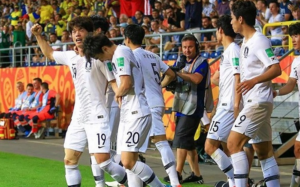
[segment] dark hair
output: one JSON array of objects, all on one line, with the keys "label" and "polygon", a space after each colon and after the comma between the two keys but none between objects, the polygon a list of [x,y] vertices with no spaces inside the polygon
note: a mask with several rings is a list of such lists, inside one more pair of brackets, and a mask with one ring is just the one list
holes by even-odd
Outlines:
[{"label": "dark hair", "polygon": [[261,1],[267,8],[268,4],[266,1],[267,0],[256,0],[256,2]]},{"label": "dark hair", "polygon": [[278,2],[279,1],[274,0],[271,0],[269,3],[269,7],[271,3],[277,4],[276,5],[279,9],[280,5]]},{"label": "dark hair", "polygon": [[94,30],[92,19],[89,17],[76,17],[70,21],[69,24],[69,29],[71,32],[74,28],[75,27],[82,28],[86,30],[88,31],[86,32],[93,32]]},{"label": "dark hair", "polygon": [[159,20],[158,19],[154,19],[150,22],[154,22],[158,24],[159,26]]},{"label": "dark hair", "polygon": [[163,4],[159,1],[155,1],[154,4],[159,3],[157,4],[161,4],[159,5]]},{"label": "dark hair", "polygon": [[289,35],[291,36],[295,35],[299,35],[300,33],[300,23],[299,22],[297,23],[291,24],[289,27]]},{"label": "dark hair", "polygon": [[207,16],[203,16],[205,17],[202,17],[202,19],[208,19],[208,21],[211,21],[211,17]]},{"label": "dark hair", "polygon": [[101,17],[97,15],[95,15],[91,16],[91,17],[94,27],[94,29],[97,30],[99,28],[101,28],[101,30],[104,34],[107,33],[107,32],[109,28],[109,24],[106,18]]},{"label": "dark hair", "polygon": [[164,10],[170,9],[174,10],[172,9],[174,8],[169,5],[165,5],[164,8]]},{"label": "dark hair", "polygon": [[135,45],[141,45],[143,41],[145,35],[145,31],[144,30],[141,26],[134,24],[130,25],[129,25],[125,28],[124,33],[125,39],[128,38],[129,38],[131,42]]},{"label": "dark hair", "polygon": [[91,59],[91,58],[95,58],[96,55],[100,53],[101,54],[103,54],[102,46],[103,47],[105,46],[110,47],[114,45],[112,41],[110,41],[108,37],[105,35],[101,33],[100,34],[94,35],[90,34],[84,39],[83,48],[83,52],[88,62],[89,61],[90,63]]},{"label": "dark hair", "polygon": [[199,47],[199,42],[195,36],[191,34],[187,34],[182,38],[181,43],[183,43],[185,41],[194,41],[195,42],[195,46],[196,52],[198,55],[200,50]]},{"label": "dark hair", "polygon": [[36,78],[34,78],[33,81],[36,81],[40,83],[41,84],[42,83],[42,79],[38,77]]},{"label": "dark hair", "polygon": [[237,19],[239,19],[239,17],[242,17],[246,24],[250,26],[254,26],[255,24],[256,17],[257,13],[257,10],[255,4],[251,1],[247,1],[239,0],[235,2],[234,2],[232,6],[232,12],[236,18]]},{"label": "dark hair", "polygon": [[26,87],[33,87],[33,84],[32,83],[28,83]]},{"label": "dark hair", "polygon": [[152,13],[155,12],[159,13],[160,12],[156,9],[154,9],[153,8]]},{"label": "dark hair", "polygon": [[220,17],[217,21],[217,26],[218,30],[220,28],[225,32],[223,33],[227,36],[231,36],[229,37],[235,38],[236,34],[233,29],[231,23],[231,17],[228,15],[224,15]]},{"label": "dark hair", "polygon": [[49,88],[49,87],[48,83],[44,82],[41,84],[41,87],[48,90]]},{"label": "dark hair", "polygon": [[50,33],[50,36],[53,35],[57,37],[57,34],[55,33]]}]

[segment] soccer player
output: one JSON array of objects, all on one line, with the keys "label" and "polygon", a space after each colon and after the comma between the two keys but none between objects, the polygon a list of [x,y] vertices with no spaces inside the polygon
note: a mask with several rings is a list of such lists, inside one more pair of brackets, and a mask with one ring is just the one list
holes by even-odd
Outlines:
[{"label": "soccer player", "polygon": [[152,187],[162,187],[164,186],[155,175],[151,168],[138,160],[138,152],[145,152],[148,146],[149,133],[151,128],[151,113],[144,94],[144,81],[141,69],[141,65],[136,60],[132,52],[128,47],[120,45],[119,46],[115,45],[103,34],[99,34],[92,36],[88,36],[84,41],[83,51],[87,58],[87,59],[94,58],[104,61],[111,60],[112,62],[110,66],[115,76],[117,84],[117,88],[113,87],[115,92],[115,98],[118,103],[121,110],[120,113],[120,118],[119,131],[117,139],[117,153],[121,155],[121,160],[123,165],[126,169],[128,176],[128,180],[129,186],[135,187],[140,185],[140,181],[136,181],[133,174],[138,175],[142,181]]},{"label": "soccer player", "polygon": [[237,1],[232,5],[231,14],[232,19],[231,23],[234,31],[244,36],[243,42],[241,47],[240,60],[240,70],[241,82],[237,88],[237,92],[242,94],[244,107],[235,121],[227,141],[227,145],[231,155],[234,172],[235,183],[236,187],[246,187],[247,183],[249,166],[245,152],[243,151],[243,147],[250,139],[254,149],[258,156],[267,186],[276,187],[280,187],[279,174],[279,168],[273,155],[272,140],[272,131],[270,123],[270,119],[273,108],[273,97],[271,85],[271,80],[281,74],[281,70],[279,63],[272,50],[270,40],[261,33],[256,31],[254,27],[256,15],[256,8],[254,3],[250,1]]},{"label": "soccer player", "polygon": [[[292,64],[290,76],[285,86],[284,86],[278,90],[272,92],[274,97],[288,94],[293,91],[294,88],[297,83],[299,89],[300,83],[298,77],[300,74],[300,66],[299,68],[300,62],[300,57],[296,57],[298,58],[295,58]],[[296,158],[291,181],[290,187],[296,187],[300,186],[300,132],[299,132],[295,141],[294,147],[294,151],[295,157]],[[295,50],[300,50],[300,23],[296,23],[289,26],[289,34],[292,39],[292,42]]]},{"label": "soccer player", "polygon": [[[240,80],[239,63],[239,59],[240,47],[234,42],[235,34],[230,23],[231,19],[229,15],[224,15],[218,19],[217,24],[217,31],[216,33],[218,42],[220,42],[224,47],[224,52],[221,59],[220,66],[219,93],[219,99],[216,113],[212,119],[212,123],[208,132],[207,138],[205,146],[205,152],[209,154],[213,160],[217,163],[220,169],[225,173],[228,178],[229,184],[230,187],[234,187],[234,178],[233,167],[229,158],[227,157],[230,155],[227,149],[227,139],[234,122],[235,118],[239,111],[239,105],[241,97],[236,91],[237,86]],[[223,151],[219,148],[222,143]]]},{"label": "soccer player", "polygon": [[[155,54],[149,51],[147,51],[141,48],[142,43],[145,35],[145,31],[141,26],[137,25],[128,25],[124,31],[125,38],[124,43],[132,50],[135,57],[141,66],[143,76],[145,84],[145,93],[147,101],[151,111],[152,117],[152,125],[150,133],[150,137],[153,144],[154,143],[161,155],[162,161],[166,171],[169,176],[171,185],[174,187],[180,185],[176,170],[175,162],[175,158],[171,148],[167,140],[164,126],[162,120],[165,105],[163,96],[162,92],[162,88],[170,83],[175,77],[175,73]],[[161,84],[161,78],[160,73],[165,74],[165,77]]]},{"label": "soccer player", "polygon": [[[49,44],[41,37],[42,27],[36,24],[32,28],[32,32],[36,37],[39,45],[44,55],[49,59],[57,62],[57,63],[69,66],[74,84],[75,88],[75,104],[71,124],[69,125],[64,144],[65,152],[65,157],[64,159],[65,165],[67,186],[77,187],[81,186],[81,175],[78,166],[78,161],[88,141],[89,152],[94,155],[95,161],[101,169],[108,173],[117,181],[122,184],[127,184],[127,177],[124,169],[120,166],[112,162],[110,158],[110,134],[111,134],[108,122],[108,111],[105,105],[105,92],[107,81],[113,81],[115,80],[111,72],[107,68],[105,64],[94,59],[87,61],[82,52],[83,41],[88,34],[94,31],[93,24],[91,18],[85,17],[77,17],[69,22],[69,27],[72,32],[72,38],[78,50],[78,54],[74,51],[66,51],[64,52],[54,51]],[[100,183],[97,187],[101,187],[105,186],[104,180],[101,185]]]}]

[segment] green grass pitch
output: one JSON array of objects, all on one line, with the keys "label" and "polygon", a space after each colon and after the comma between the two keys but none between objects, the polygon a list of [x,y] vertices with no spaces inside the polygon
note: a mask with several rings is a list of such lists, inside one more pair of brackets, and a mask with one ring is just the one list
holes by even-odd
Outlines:
[{"label": "green grass pitch", "polygon": [[[63,187],[67,186],[65,181],[65,177],[64,166],[63,162],[51,160],[25,156],[21,155],[0,152],[0,174],[1,178],[0,185],[2,187],[42,187]],[[82,187],[94,187],[95,185],[91,170],[89,166],[80,165],[80,169],[82,177]],[[194,187],[198,186],[205,187],[211,187],[211,186],[188,183],[181,186],[186,187]],[[105,177],[107,181],[112,181],[111,177],[107,175]]]}]

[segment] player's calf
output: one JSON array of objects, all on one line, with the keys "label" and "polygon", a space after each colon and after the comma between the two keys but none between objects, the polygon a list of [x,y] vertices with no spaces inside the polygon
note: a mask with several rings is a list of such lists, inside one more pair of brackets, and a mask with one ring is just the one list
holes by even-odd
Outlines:
[{"label": "player's calf", "polygon": [[80,172],[78,168],[78,162],[82,152],[77,151],[69,149],[65,149],[65,159],[64,157],[65,169],[66,175],[65,175],[68,187],[69,186],[81,187],[81,176]]}]

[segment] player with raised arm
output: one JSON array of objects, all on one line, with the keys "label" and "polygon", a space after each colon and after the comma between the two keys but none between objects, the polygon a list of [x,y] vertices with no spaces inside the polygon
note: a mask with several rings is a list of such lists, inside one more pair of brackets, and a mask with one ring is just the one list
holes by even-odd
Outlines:
[{"label": "player with raised arm", "polygon": [[[291,71],[290,76],[285,86],[273,92],[274,97],[279,96],[285,95],[291,93],[294,89],[296,84],[298,84],[298,89],[300,86],[300,81],[298,77],[299,77],[300,73],[300,57],[296,57],[292,63]],[[293,169],[293,173],[291,181],[290,187],[296,187],[300,186],[300,132],[299,132],[296,138],[294,146],[294,152],[296,160],[295,159],[295,164]],[[292,42],[295,50],[300,50],[300,23],[296,23],[289,26],[289,34],[292,39]]]},{"label": "player with raised arm", "polygon": [[140,152],[144,153],[148,146],[149,133],[151,128],[151,113],[144,94],[144,81],[140,63],[136,61],[132,51],[128,47],[120,45],[114,45],[104,34],[97,34],[99,35],[89,36],[84,40],[84,53],[88,59],[93,58],[103,61],[112,61],[111,68],[115,76],[118,87],[115,89],[113,86],[115,93],[115,99],[117,100],[121,110],[120,115],[119,133],[117,139],[117,153],[121,153],[121,160],[123,165],[126,169],[128,176],[128,182],[129,186],[134,187],[140,186],[140,181],[134,180],[132,173],[139,176],[141,180],[151,187],[162,187],[164,186],[155,175],[151,168],[138,160],[138,153]]},{"label": "player with raised arm", "polygon": [[[75,88],[75,104],[71,124],[69,125],[64,144],[65,152],[65,159],[64,157],[67,186],[77,187],[81,186],[81,175],[78,166],[78,161],[88,141],[89,154],[93,154],[95,161],[101,169],[108,173],[117,181],[122,184],[127,184],[127,177],[124,169],[119,165],[111,161],[110,156],[110,137],[111,131],[108,123],[109,119],[108,115],[108,111],[105,104],[105,92],[107,81],[114,83],[115,79],[113,75],[105,64],[95,59],[90,59],[87,61],[83,54],[82,49],[83,41],[88,34],[94,32],[92,19],[88,17],[76,17],[69,22],[69,27],[72,32],[72,37],[77,49],[78,54],[74,51],[66,51],[64,52],[54,51],[49,44],[41,37],[42,27],[37,24],[32,27],[32,32],[36,37],[39,45],[43,53],[47,58],[60,64],[69,66],[74,84]],[[104,187],[105,185],[104,180],[101,184],[97,184],[97,187]]]},{"label": "player with raised arm", "polygon": [[[205,146],[205,152],[210,155],[213,160],[217,163],[219,167],[226,175],[228,177],[229,187],[234,187],[234,178],[233,167],[231,161],[228,157],[230,155],[227,149],[227,139],[234,122],[235,118],[238,114],[239,110],[239,106],[241,95],[236,93],[236,89],[238,84],[240,80],[239,63],[239,59],[240,47],[234,42],[235,34],[230,23],[231,19],[229,15],[224,15],[218,19],[217,26],[217,31],[216,33],[218,42],[220,42],[224,47],[224,52],[222,55],[220,65],[219,93],[219,99],[217,108],[216,113],[212,119],[212,123],[208,132],[207,138]],[[223,148],[223,151],[219,148],[221,144]]]},{"label": "player with raised arm", "polygon": [[[175,73],[155,54],[142,48],[141,47],[145,34],[144,30],[141,26],[137,25],[128,25],[125,29],[124,33],[125,37],[124,43],[132,50],[135,57],[141,66],[143,76],[145,84],[145,93],[147,101],[151,111],[152,117],[152,125],[150,133],[150,138],[157,148],[160,152],[162,161],[166,171],[168,173],[172,187],[177,187],[180,185],[176,170],[175,162],[175,158],[171,148],[167,140],[164,125],[162,119],[164,112],[164,106],[165,108],[164,100],[162,92],[162,88],[170,83],[175,77]],[[166,74],[164,79],[161,83],[161,78],[160,73]]]},{"label": "player with raised arm", "polygon": [[260,162],[266,184],[270,187],[280,187],[279,172],[279,168],[273,155],[272,140],[272,131],[270,123],[270,119],[273,108],[273,97],[271,85],[271,80],[275,78],[281,74],[281,70],[278,59],[274,55],[270,40],[261,33],[256,31],[254,27],[257,11],[254,3],[250,1],[242,1],[240,0],[233,3],[231,11],[231,23],[234,31],[244,36],[243,42],[241,47],[240,60],[240,69],[241,83],[238,83],[237,92],[242,94],[243,103],[244,107],[235,121],[232,129],[228,138],[227,145],[231,155],[234,172],[235,183],[236,187],[243,187],[247,186],[249,167],[246,154],[243,150],[243,146],[250,140],[256,153]]}]

